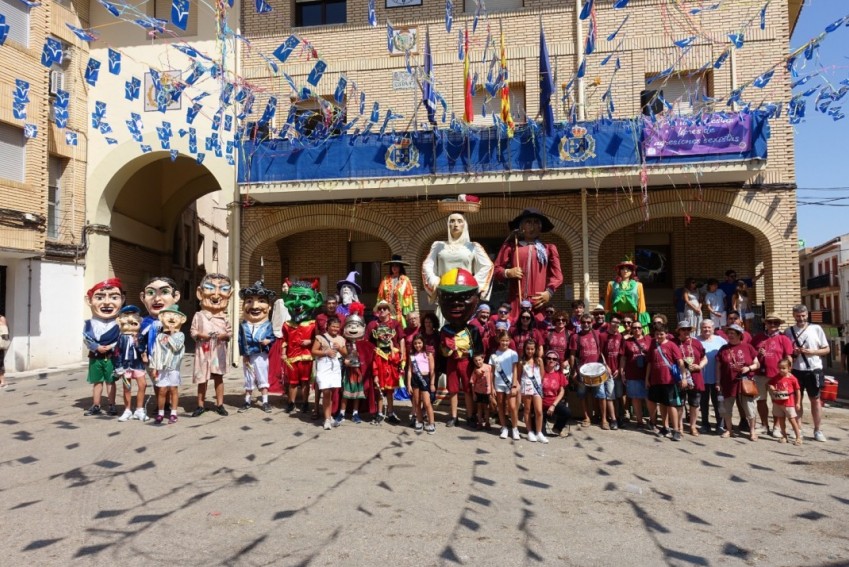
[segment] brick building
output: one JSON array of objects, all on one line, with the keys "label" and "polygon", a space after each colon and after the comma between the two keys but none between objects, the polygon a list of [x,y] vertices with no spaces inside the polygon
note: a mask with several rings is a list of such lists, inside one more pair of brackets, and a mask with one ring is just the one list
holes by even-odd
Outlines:
[{"label": "brick building", "polygon": [[[265,280],[276,287],[283,276],[319,277],[326,292],[353,267],[363,272],[366,300],[372,300],[382,263],[395,253],[417,267],[433,241],[446,237],[446,215],[437,211],[436,200],[466,192],[482,196],[482,211],[468,217],[471,236],[494,255],[507,233],[506,222],[528,205],[548,213],[556,228],[547,237],[558,244],[565,280],[554,301],[564,307],[573,297],[596,303],[617,262],[628,254],[662,258],[660,274],[646,287],[649,310],[672,313],[672,292],[687,277],[720,277],[730,267],[746,278],[766,270],[753,291],[754,301],[788,316],[799,296],[793,134],[785,119],[770,120],[767,153],[760,158],[675,161],[595,167],[457,171],[378,177],[368,175],[298,180],[297,174],[252,178],[257,167],[243,166],[241,193],[254,205],[243,210],[239,267],[241,281],[254,281],[264,269]],[[787,53],[790,35],[802,4],[797,1],[769,3],[763,30],[754,18],[745,28],[745,46],[732,50],[727,36],[741,29],[742,3],[724,3],[717,9],[694,15],[665,0],[633,0],[625,10],[614,10],[612,0],[596,0],[597,49],[586,58],[586,77],[570,83],[581,60],[589,22],[578,19],[581,2],[505,1],[487,2],[488,18],[481,21],[472,41],[473,70],[485,77],[488,63],[481,63],[488,28],[497,46],[499,26],[505,30],[512,110],[517,125],[534,118],[539,104],[539,25],[544,24],[555,82],[555,120],[564,122],[572,109],[591,128],[605,116],[607,102],[601,97],[608,85],[615,104],[614,119],[638,117],[646,104],[646,91],[664,91],[670,114],[691,115],[710,98],[722,99],[760,75]],[[436,85],[451,111],[463,114],[463,62],[458,59],[457,30],[472,26],[473,2],[455,2],[453,32],[445,32],[444,2],[377,2],[378,28],[367,25],[367,0],[271,2],[274,11],[257,15],[251,5],[243,7],[242,30],[255,50],[271,53],[292,32],[311,44],[328,67],[315,93],[329,102],[342,74],[372,101],[405,116],[394,128],[414,130],[425,121],[420,92],[404,80],[405,56],[388,54],[385,22],[388,18],[396,31],[416,35],[413,62],[421,62],[425,31],[429,31]],[[261,59],[245,52],[240,60],[244,77],[265,92],[254,105],[261,110],[270,94],[279,97],[276,118],[268,124],[272,133],[283,128],[290,104],[303,105]],[[785,101],[790,98],[790,78],[781,64],[766,88],[744,91],[742,102]],[[304,84],[316,61],[294,57],[280,67],[300,86]],[[648,208],[641,207],[641,174],[646,175]],[[281,151],[277,161],[302,159],[297,151]],[[676,71],[652,86],[652,81],[672,64]],[[692,45],[686,51],[672,43],[690,36]],[[621,70],[602,62],[611,54],[621,62]],[[604,41],[627,16],[614,42]],[[420,291],[419,269],[407,270]],[[560,101],[567,88],[575,107]],[[480,117],[479,124],[492,124],[491,116]],[[427,309],[424,293],[419,293],[419,305]],[[726,64],[712,66],[726,52]],[[358,112],[350,104],[348,121]],[[485,97],[477,91],[475,106]],[[251,160],[249,147],[242,160]]]},{"label": "brick building", "polygon": [[[0,53],[0,188],[0,310],[8,319],[13,342],[6,354],[6,367],[11,371],[32,367],[42,367],[80,359],[79,336],[71,337],[66,325],[69,318],[81,322],[81,298],[83,294],[83,261],[86,244],[84,229],[84,202],[87,161],[85,90],[82,83],[82,73],[87,62],[88,45],[69,30],[66,23],[79,27],[88,26],[88,1],[44,2],[32,8],[17,0],[0,0],[0,10],[10,30]],[[58,90],[68,92],[70,100],[66,129],[58,129],[53,119]],[[42,49],[47,38],[59,41],[63,58],[47,68],[41,64]],[[66,143],[65,132],[78,133],[78,146]],[[13,110],[17,99],[25,102],[25,118]],[[22,84],[15,81],[28,82],[28,88],[18,89]],[[34,137],[25,136],[25,129],[30,130]]]}]

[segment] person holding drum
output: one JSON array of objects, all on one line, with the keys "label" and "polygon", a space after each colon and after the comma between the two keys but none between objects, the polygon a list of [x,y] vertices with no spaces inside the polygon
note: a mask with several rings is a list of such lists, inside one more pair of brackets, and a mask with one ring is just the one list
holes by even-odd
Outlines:
[{"label": "person holding drum", "polygon": [[[524,406],[524,420],[527,431],[527,438],[529,442],[539,442],[547,444],[548,440],[543,433],[542,428],[543,419],[542,388],[542,358],[539,354],[538,343],[532,338],[528,338],[525,342],[520,359],[516,366],[516,373],[519,377],[520,383],[520,389]],[[534,414],[534,424],[530,422],[532,409]]]},{"label": "person holding drum", "polygon": [[660,411],[663,425],[658,432],[662,437],[669,434],[668,425],[672,426],[672,441],[681,441],[681,433],[678,416],[683,404],[679,383],[685,374],[685,368],[682,354],[678,346],[668,338],[667,329],[664,325],[655,325],[653,333],[655,341],[648,353],[648,361],[645,378],[649,394],[649,413],[653,421],[657,406],[660,405]]},{"label": "person holding drum", "polygon": [[[581,423],[581,427],[589,427],[591,423],[592,404],[594,399],[607,400],[609,395],[612,400],[613,388],[613,381],[603,360],[599,333],[592,329],[593,317],[589,314],[584,314],[580,320],[581,330],[570,337],[570,364],[573,379],[576,379],[578,396],[582,401],[584,415]],[[602,402],[601,419],[601,428],[606,430],[610,428],[606,420],[607,404]]]},{"label": "person holding drum", "polygon": [[630,326],[630,335],[623,340],[620,349],[620,359],[619,368],[624,377],[626,393],[632,404],[638,427],[651,427],[643,422],[643,406],[649,394],[645,384],[645,369],[647,365],[647,353],[650,349],[652,344],[652,337],[643,334],[644,327],[640,321],[634,320]]},{"label": "person holding drum", "polygon": [[[699,340],[692,337],[692,328],[689,321],[685,320],[678,323],[677,330],[678,336],[675,341],[682,353],[686,368],[694,384],[686,390],[689,416],[689,430],[691,435],[698,436],[699,432],[696,426],[696,420],[701,404],[701,396],[705,389],[702,371],[708,362],[703,345]],[[679,418],[679,429],[683,429],[683,413]]]}]

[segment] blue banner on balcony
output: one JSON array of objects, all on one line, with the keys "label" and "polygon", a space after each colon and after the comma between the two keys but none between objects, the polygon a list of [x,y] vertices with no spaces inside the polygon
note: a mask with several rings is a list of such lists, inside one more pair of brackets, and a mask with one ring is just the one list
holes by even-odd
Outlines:
[{"label": "blue banner on balcony", "polygon": [[[287,140],[244,141],[238,180],[243,183],[266,183],[315,180],[380,178],[492,173],[610,167],[636,167],[642,164],[641,148],[644,132],[642,120],[619,120],[555,125],[554,136],[546,137],[537,125],[517,127],[513,139],[500,135],[497,128],[461,132],[449,130],[407,133],[398,135],[334,136],[310,146]],[[751,143],[740,151],[709,155],[657,157],[646,156],[647,163],[683,163],[766,159],[767,120],[758,114],[751,114]],[[678,124],[678,132],[686,136],[686,128],[702,128],[694,124]]]}]

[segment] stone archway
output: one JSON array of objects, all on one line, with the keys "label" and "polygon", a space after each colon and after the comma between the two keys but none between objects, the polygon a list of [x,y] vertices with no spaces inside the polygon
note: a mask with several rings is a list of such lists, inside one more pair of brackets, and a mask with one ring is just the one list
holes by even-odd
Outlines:
[{"label": "stone archway", "polygon": [[[791,307],[798,296],[798,278],[787,278],[786,273],[795,273],[798,269],[798,261],[794,247],[796,241],[795,220],[787,217],[785,204],[783,213],[779,208],[779,201],[783,198],[792,199],[792,192],[772,192],[769,202],[760,198],[758,193],[713,189],[702,191],[700,200],[687,202],[687,214],[692,218],[709,219],[734,226],[753,236],[756,252],[754,262],[765,269],[765,277],[762,282],[763,289],[759,294],[766,303],[767,310],[777,310],[789,313]],[[626,200],[598,208],[590,222],[589,252],[591,260],[591,273],[600,274],[603,268],[599,263],[602,244],[608,236],[621,229],[634,225],[642,225],[645,221],[643,209]],[[657,191],[651,193],[650,219],[682,218],[682,204],[679,193],[673,191]],[[794,289],[777,289],[776,281],[785,281]],[[795,204],[791,210],[795,213]],[[599,285],[593,285],[595,291]]]}]

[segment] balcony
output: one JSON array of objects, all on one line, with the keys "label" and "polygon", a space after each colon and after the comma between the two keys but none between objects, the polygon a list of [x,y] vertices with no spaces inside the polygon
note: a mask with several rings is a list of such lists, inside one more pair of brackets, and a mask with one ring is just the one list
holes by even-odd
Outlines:
[{"label": "balcony", "polygon": [[811,278],[807,278],[806,287],[807,291],[831,287],[839,287],[838,276],[828,273]]}]

